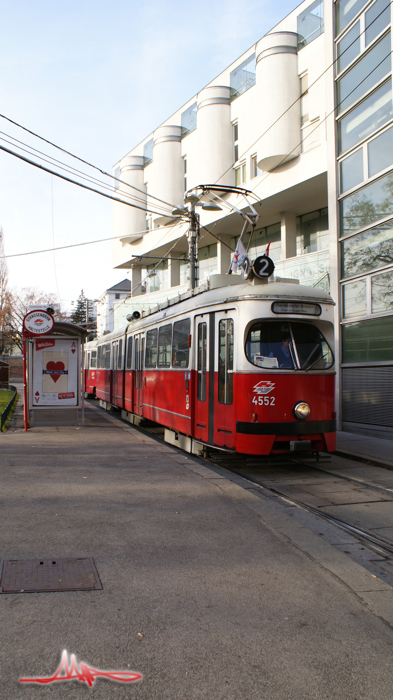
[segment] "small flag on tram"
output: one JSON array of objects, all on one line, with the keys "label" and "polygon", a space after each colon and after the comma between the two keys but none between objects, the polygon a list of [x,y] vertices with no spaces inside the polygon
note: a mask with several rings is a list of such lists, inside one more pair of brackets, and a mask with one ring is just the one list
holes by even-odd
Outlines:
[{"label": "small flag on tram", "polygon": [[249,262],[248,255],[244,245],[239,238],[233,257],[231,267],[231,271],[236,274],[238,267],[242,267],[246,260]]}]

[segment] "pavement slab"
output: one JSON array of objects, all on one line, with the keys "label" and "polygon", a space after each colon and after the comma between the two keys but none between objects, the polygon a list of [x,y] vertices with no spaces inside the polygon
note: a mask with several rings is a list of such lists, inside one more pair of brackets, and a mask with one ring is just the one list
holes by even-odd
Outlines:
[{"label": "pavement slab", "polygon": [[[103,591],[0,595],[0,626],[3,642],[0,652],[0,700],[55,698],[85,699],[87,691],[100,699],[175,700],[179,699],[240,700],[391,700],[393,638],[391,620],[392,589],[290,518],[291,509],[279,509],[240,477],[230,477],[220,468],[208,469],[202,462],[165,445],[104,413],[86,409],[87,427],[39,428],[25,433],[17,428],[0,437],[0,553],[2,558],[93,557],[103,585]],[[51,676],[57,668],[64,648],[95,668],[138,671],[144,678],[139,684],[122,685],[98,678],[91,692],[77,680],[44,687],[17,683],[20,676]]]}]

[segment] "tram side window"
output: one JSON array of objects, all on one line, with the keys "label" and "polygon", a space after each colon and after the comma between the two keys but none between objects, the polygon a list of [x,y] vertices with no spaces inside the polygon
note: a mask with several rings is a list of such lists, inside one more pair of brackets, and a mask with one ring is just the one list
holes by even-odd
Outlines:
[{"label": "tram side window", "polygon": [[157,337],[158,333],[156,328],[153,330],[147,331],[146,336],[146,345],[145,368],[155,368],[157,363]]},{"label": "tram side window", "polygon": [[219,321],[219,340],[218,375],[218,399],[219,403],[229,405],[233,403],[233,359],[234,337],[234,328],[233,319],[229,318]]},{"label": "tram side window", "polygon": [[190,324],[190,319],[185,319],[174,323],[173,330],[172,363],[173,367],[181,367],[183,368],[188,367],[189,359],[189,346]]},{"label": "tram side window", "polygon": [[105,367],[106,369],[110,369],[111,365],[111,345],[109,344],[107,344],[104,346],[105,350]]},{"label": "tram side window", "polygon": [[129,336],[127,340],[127,351],[126,368],[127,370],[131,370],[132,364],[132,336]]},{"label": "tram side window", "polygon": [[170,324],[160,328],[158,338],[158,367],[170,367],[171,358],[172,336],[172,325]]},{"label": "tram side window", "polygon": [[123,341],[124,340],[120,339],[118,345],[118,356],[117,367],[118,369],[122,369],[123,367]]},{"label": "tram side window", "polygon": [[206,401],[207,361],[207,325],[204,321],[198,324],[197,369],[197,399],[200,401]]},{"label": "tram side window", "polygon": [[91,352],[90,367],[92,368],[96,368],[97,366],[97,350],[92,350]]},{"label": "tram side window", "polygon": [[97,368],[101,368],[101,360],[102,348],[103,347],[99,346],[97,352]]}]

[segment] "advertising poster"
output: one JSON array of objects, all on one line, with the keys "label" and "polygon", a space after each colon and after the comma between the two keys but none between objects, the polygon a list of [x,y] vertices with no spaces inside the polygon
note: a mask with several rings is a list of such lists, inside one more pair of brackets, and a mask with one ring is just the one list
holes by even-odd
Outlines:
[{"label": "advertising poster", "polygon": [[46,337],[35,339],[33,347],[33,360],[32,367],[33,371],[31,399],[31,404],[33,408],[52,406],[78,406],[78,377],[79,343],[77,338],[54,338]]}]

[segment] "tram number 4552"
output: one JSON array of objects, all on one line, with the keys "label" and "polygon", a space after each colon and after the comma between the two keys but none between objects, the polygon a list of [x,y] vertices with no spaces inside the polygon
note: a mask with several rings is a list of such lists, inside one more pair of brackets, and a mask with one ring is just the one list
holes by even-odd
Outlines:
[{"label": "tram number 4552", "polygon": [[275,397],[273,396],[270,397],[266,396],[257,396],[259,397],[254,396],[252,400],[252,403],[256,405],[263,406],[261,405],[270,406],[274,406],[275,404]]}]

